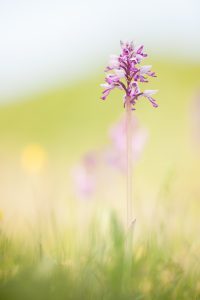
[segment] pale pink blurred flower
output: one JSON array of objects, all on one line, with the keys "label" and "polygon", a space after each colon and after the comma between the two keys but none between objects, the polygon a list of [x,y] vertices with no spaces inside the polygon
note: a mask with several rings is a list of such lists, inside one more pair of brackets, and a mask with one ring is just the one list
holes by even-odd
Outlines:
[{"label": "pale pink blurred flower", "polygon": [[[110,165],[124,171],[126,170],[126,133],[125,135],[126,129],[126,120],[124,116],[121,120],[112,127],[109,133],[111,141],[111,143],[110,147],[106,149],[105,154],[106,162]],[[133,165],[138,160],[141,153],[143,149],[147,139],[147,131],[142,128],[140,128],[136,119],[137,118],[132,118],[132,125],[131,123],[132,131],[132,137],[131,141],[132,145],[132,159]]]},{"label": "pale pink blurred flower", "polygon": [[85,155],[81,163],[74,167],[73,171],[72,172],[72,176],[74,184],[74,189],[77,197],[83,199],[89,198],[94,194],[96,187],[97,182],[96,181],[96,168],[98,159],[95,153],[87,153],[89,154]]},{"label": "pale pink blurred flower", "polygon": [[[73,177],[74,188],[76,195],[79,199],[88,199],[93,197],[98,187],[106,183],[106,176],[113,176],[112,172],[108,173],[113,169],[123,173],[126,171],[126,137],[125,133],[126,129],[126,121],[124,115],[120,120],[113,125],[109,130],[110,145],[103,147],[100,151],[96,151],[90,152],[84,156],[80,163],[74,168],[72,173]],[[132,127],[132,156],[133,168],[135,163],[139,158],[145,145],[147,138],[147,134],[146,130],[140,127],[136,118],[133,116],[131,125]],[[104,172],[102,177],[102,172]]]}]

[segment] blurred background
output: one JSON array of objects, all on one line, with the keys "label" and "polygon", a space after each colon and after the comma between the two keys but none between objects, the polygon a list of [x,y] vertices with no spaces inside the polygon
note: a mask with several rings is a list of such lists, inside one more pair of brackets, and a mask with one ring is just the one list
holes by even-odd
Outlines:
[{"label": "blurred background", "polygon": [[[156,98],[160,107],[156,110],[152,109],[148,103],[142,102],[134,113],[141,127],[147,131],[148,137],[134,170],[134,202],[143,203],[145,210],[152,209],[151,201],[155,200],[167,180],[176,190],[177,200],[191,202],[192,194],[198,193],[198,169],[199,155],[198,150],[200,124],[198,120],[200,96],[200,44],[199,33],[200,21],[198,16],[199,2],[194,0],[186,1],[126,1],[122,3],[115,1],[41,1],[0,0],[0,134],[1,138],[0,147],[0,208],[4,217],[20,218],[38,210],[40,206],[53,201],[59,206],[59,202],[74,201],[78,204],[74,190],[72,171],[74,166],[81,162],[84,156],[93,151],[98,151],[109,143],[109,128],[118,121],[123,112],[123,107],[120,93],[114,93],[105,103],[99,99],[101,95],[100,83],[104,80],[103,72],[111,54],[119,54],[119,40],[133,40],[135,44],[144,44],[149,57],[145,63],[151,64],[158,77],[148,84],[148,89],[159,89]],[[108,204],[109,199],[121,195],[113,201],[120,204],[125,194],[125,186],[118,184],[120,191],[113,188],[117,179],[111,175],[110,181],[103,182],[99,192],[95,193],[91,203],[96,198]]]},{"label": "blurred background", "polygon": [[[50,222],[56,228],[70,228],[78,226],[78,230],[72,232],[65,237],[68,244],[76,235],[80,241],[85,237],[82,233],[90,222],[91,217],[99,218],[101,226],[106,226],[111,211],[115,210],[123,223],[125,219],[125,208],[126,190],[125,175],[122,169],[108,166],[105,162],[110,156],[116,125],[123,117],[124,110],[120,91],[113,92],[105,102],[100,99],[102,90],[100,85],[104,80],[104,70],[107,65],[110,54],[120,54],[120,41],[132,40],[137,45],[144,44],[146,53],[150,56],[143,63],[152,65],[157,77],[150,81],[145,89],[159,89],[155,97],[160,107],[155,109],[145,100],[140,102],[133,113],[135,123],[134,138],[137,148],[134,159],[133,178],[133,214],[137,221],[135,235],[139,237],[145,232],[149,235],[156,229],[161,239],[163,232],[177,248],[177,257],[181,257],[181,264],[185,263],[186,254],[191,249],[197,254],[200,248],[199,232],[200,194],[200,22],[199,14],[200,6],[199,0],[170,0],[166,1],[152,0],[97,1],[39,0],[0,0],[0,233],[4,231],[29,243],[34,244],[34,238],[29,239],[33,229],[39,232],[39,248],[45,247],[41,237],[46,238]],[[7,270],[11,260],[7,261],[3,269]],[[0,271],[0,277],[9,275]],[[148,282],[145,286],[147,293],[149,289]],[[180,299],[194,299],[186,296]],[[196,287],[200,293],[200,283]],[[46,252],[50,251],[48,246]]]}]

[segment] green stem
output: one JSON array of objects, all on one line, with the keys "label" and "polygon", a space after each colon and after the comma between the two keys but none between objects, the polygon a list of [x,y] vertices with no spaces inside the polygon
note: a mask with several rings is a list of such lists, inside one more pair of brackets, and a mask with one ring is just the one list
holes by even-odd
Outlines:
[{"label": "green stem", "polygon": [[127,195],[126,210],[127,227],[128,229],[131,224],[132,220],[132,128],[131,123],[132,113],[130,99],[131,98],[127,97],[126,102],[126,151],[127,171]]}]

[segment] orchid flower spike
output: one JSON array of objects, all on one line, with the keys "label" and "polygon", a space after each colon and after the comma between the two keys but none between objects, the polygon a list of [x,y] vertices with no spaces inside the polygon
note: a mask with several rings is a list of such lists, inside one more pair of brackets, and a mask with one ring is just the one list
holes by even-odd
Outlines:
[{"label": "orchid flower spike", "polygon": [[144,46],[135,47],[132,42],[120,42],[121,46],[121,54],[118,56],[113,54],[110,59],[109,64],[106,68],[105,71],[107,74],[105,79],[105,83],[100,85],[104,88],[101,99],[105,101],[107,97],[114,88],[117,88],[125,92],[124,99],[124,107],[126,104],[128,98],[131,104],[133,110],[135,108],[135,104],[139,98],[144,97],[149,100],[153,107],[157,107],[158,106],[155,99],[151,96],[157,92],[157,90],[148,90],[140,91],[139,83],[148,83],[148,77],[156,77],[155,72],[151,72],[151,66],[149,65],[140,66],[141,61],[148,55],[143,52]]}]

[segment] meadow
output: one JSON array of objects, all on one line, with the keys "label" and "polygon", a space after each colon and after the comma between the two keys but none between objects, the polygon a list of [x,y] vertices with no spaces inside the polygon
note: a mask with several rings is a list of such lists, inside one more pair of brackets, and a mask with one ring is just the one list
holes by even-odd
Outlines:
[{"label": "meadow", "polygon": [[1,138],[0,159],[0,299],[133,299],[200,300],[200,240],[199,236],[200,194],[199,180],[200,176],[200,139],[198,123],[195,119],[198,115],[199,87],[199,65],[171,59],[161,59],[151,62],[159,77],[148,85],[159,90],[157,97],[159,108],[153,110],[147,101],[142,101],[134,112],[139,122],[148,132],[148,138],[142,154],[134,168],[133,183],[133,212],[136,219],[133,233],[127,232],[124,225],[125,219],[125,184],[123,176],[104,172],[100,188],[91,199],[81,200],[74,194],[71,171],[84,154],[93,149],[101,149],[108,141],[108,128],[123,114],[123,106],[119,93],[113,93],[105,103],[99,99],[101,91],[99,85],[103,80],[102,72],[98,70],[86,78],[59,88],[28,96],[8,104],[2,104],[0,108],[0,134]]}]

